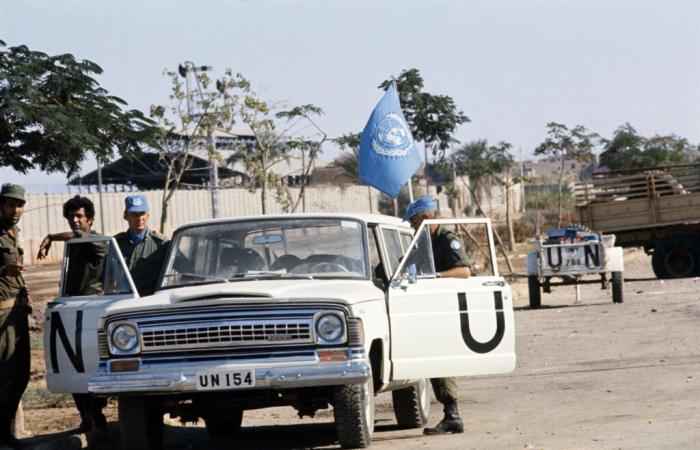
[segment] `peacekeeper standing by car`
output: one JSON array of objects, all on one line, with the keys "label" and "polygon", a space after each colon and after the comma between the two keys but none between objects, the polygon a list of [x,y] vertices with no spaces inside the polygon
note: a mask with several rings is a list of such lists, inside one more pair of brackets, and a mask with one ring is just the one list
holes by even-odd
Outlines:
[{"label": "peacekeeper standing by car", "polygon": [[29,380],[30,368],[30,353],[28,323],[27,315],[31,312],[30,301],[24,280],[21,273],[24,269],[23,262],[23,251],[19,244],[19,229],[17,225],[23,213],[25,202],[25,191],[22,186],[7,183],[0,190],[0,447],[23,448],[21,442],[12,435],[11,424]]},{"label": "peacekeeper standing by car", "polygon": [[[430,225],[431,240],[437,277],[468,278],[471,274],[469,260],[457,235],[440,225]],[[437,400],[443,404],[444,418],[435,427],[423,429],[425,435],[434,435],[452,433],[463,433],[464,427],[458,409],[458,390],[455,378],[435,378],[430,380]],[[437,219],[439,215],[436,199],[427,195],[411,203],[403,217],[404,221],[408,221],[413,229],[417,231],[424,220]]]},{"label": "peacekeeper standing by car", "polygon": [[[70,259],[81,263],[69,268],[64,284],[67,288],[64,295],[92,295],[101,293],[103,288],[104,261],[106,253],[106,248],[103,242],[97,242],[90,245],[80,245],[71,250]],[[94,221],[95,209],[93,204],[89,198],[76,195],[63,204],[63,216],[67,221],[71,231],[47,235],[40,245],[38,255],[39,260],[46,258],[53,241],[65,241],[75,238],[99,236],[92,228]],[[73,399],[81,417],[81,423],[78,430],[82,432],[105,428],[107,423],[102,410],[107,404],[106,398],[101,398],[85,393],[75,393]]]},{"label": "peacekeeper standing by car", "polygon": [[124,218],[128,224],[128,230],[114,236],[140,296],[145,296],[153,294],[165,259],[169,242],[166,237],[148,228],[148,222],[150,217],[148,204],[144,195],[133,195],[125,197],[125,205]]}]

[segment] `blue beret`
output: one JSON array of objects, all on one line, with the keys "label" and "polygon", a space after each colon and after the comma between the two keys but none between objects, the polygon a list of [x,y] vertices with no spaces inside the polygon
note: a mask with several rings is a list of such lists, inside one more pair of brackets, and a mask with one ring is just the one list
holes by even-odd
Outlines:
[{"label": "blue beret", "polygon": [[411,203],[407,209],[403,217],[403,221],[409,221],[413,215],[422,212],[428,212],[437,210],[437,202],[435,198],[431,196],[425,196],[418,199]]},{"label": "blue beret", "polygon": [[149,210],[148,204],[145,196],[138,194],[140,195],[133,195],[125,197],[125,212],[148,212]]}]

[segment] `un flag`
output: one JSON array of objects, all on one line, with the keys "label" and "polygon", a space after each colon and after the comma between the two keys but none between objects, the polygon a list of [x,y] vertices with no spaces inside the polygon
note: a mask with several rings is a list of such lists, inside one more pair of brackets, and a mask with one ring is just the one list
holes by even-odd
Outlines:
[{"label": "un flag", "polygon": [[359,163],[359,173],[361,181],[376,188],[394,199],[398,196],[403,185],[407,182],[420,166],[421,161],[411,133],[399,104],[398,92],[393,82],[373,111],[363,131],[360,142]]}]

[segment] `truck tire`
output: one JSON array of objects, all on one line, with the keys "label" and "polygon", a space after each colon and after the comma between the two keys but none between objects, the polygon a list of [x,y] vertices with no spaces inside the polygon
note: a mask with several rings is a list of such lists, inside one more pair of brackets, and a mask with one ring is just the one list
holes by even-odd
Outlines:
[{"label": "truck tire", "polygon": [[[697,249],[698,243],[697,239],[676,237],[663,241],[655,250],[654,255],[657,259],[656,264],[661,264],[661,274],[666,276],[661,278],[679,278],[695,276],[698,272],[700,265],[700,254]],[[654,267],[654,259],[652,256],[652,267]]]},{"label": "truck tire", "polygon": [[163,442],[163,416],[162,405],[157,399],[137,396],[120,396],[118,400],[118,416],[122,450],[158,450],[162,448]]},{"label": "truck tire", "polygon": [[622,272],[612,272],[611,276],[612,280],[612,299],[614,303],[623,303],[624,299],[624,281]]},{"label": "truck tire", "polygon": [[529,275],[528,278],[529,304],[531,309],[535,309],[540,308],[541,304],[541,293],[540,284],[537,276],[533,275]]},{"label": "truck tire", "polygon": [[203,416],[205,423],[206,430],[210,437],[215,438],[228,438],[236,436],[240,431],[243,419],[243,409],[231,407],[230,409],[216,408]]},{"label": "truck tire", "polygon": [[422,378],[419,382],[409,387],[392,391],[393,409],[399,428],[403,429],[420,428],[424,427],[429,419],[430,407],[430,397],[427,380]]},{"label": "truck tire", "polygon": [[367,382],[360,384],[339,386],[335,390],[333,403],[335,424],[339,442],[342,448],[367,448],[371,443],[374,430],[374,421],[375,411],[373,383],[370,368],[370,376]]},{"label": "truck tire", "polygon": [[667,271],[665,270],[663,258],[664,253],[662,248],[656,247],[652,255],[651,259],[651,263],[652,269],[657,279],[666,279],[670,277]]}]

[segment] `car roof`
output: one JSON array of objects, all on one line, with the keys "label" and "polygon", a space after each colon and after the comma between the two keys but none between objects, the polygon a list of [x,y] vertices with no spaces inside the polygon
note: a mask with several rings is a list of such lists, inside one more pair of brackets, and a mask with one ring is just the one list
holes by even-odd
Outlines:
[{"label": "car roof", "polygon": [[261,215],[249,216],[230,217],[202,220],[189,222],[178,227],[176,231],[183,228],[188,228],[192,226],[212,225],[224,223],[260,220],[271,220],[310,219],[318,219],[331,218],[356,220],[368,224],[379,224],[409,228],[409,224],[396,217],[386,215],[362,213],[292,213],[288,214]]}]

